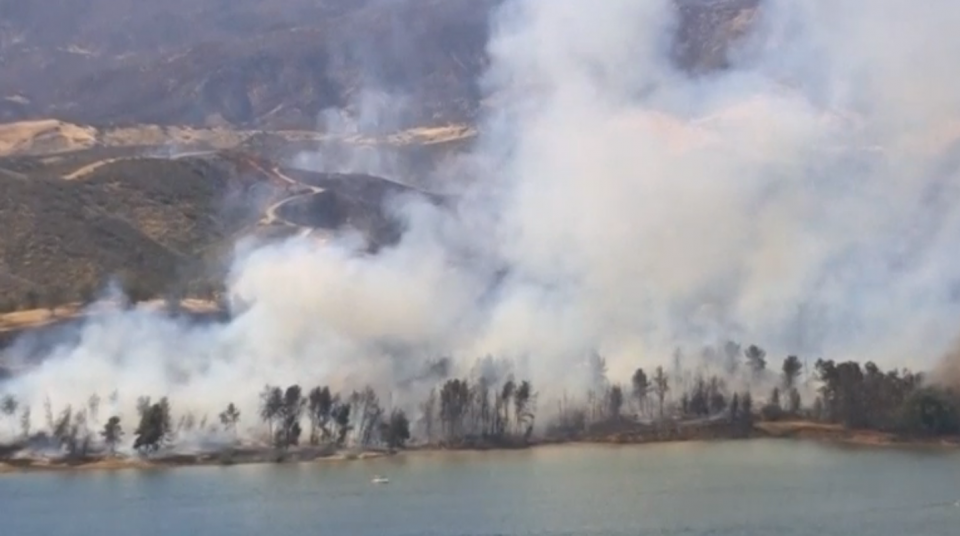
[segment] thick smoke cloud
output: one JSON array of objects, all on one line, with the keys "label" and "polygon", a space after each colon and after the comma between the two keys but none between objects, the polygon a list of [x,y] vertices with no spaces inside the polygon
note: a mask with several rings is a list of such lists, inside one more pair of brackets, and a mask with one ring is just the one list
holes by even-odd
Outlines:
[{"label": "thick smoke cloud", "polygon": [[960,242],[960,186],[953,146],[960,114],[960,80],[949,62],[960,54],[959,13],[948,0],[909,4],[894,0],[764,1],[751,33],[731,54],[731,69],[699,77],[687,76],[670,61],[671,38],[680,22],[669,0],[550,1],[511,0],[497,11],[489,51],[492,65],[482,81],[497,106],[487,114],[476,148],[460,165],[463,195],[451,213],[410,200],[391,204],[410,228],[399,245],[376,256],[359,255],[355,236],[320,245],[308,238],[238,248],[229,286],[238,305],[227,325],[195,326],[144,311],[111,314],[86,323],[79,343],[60,346],[40,368],[13,383],[14,391],[36,408],[49,395],[56,406],[82,400],[92,392],[119,391],[117,409],[130,416],[137,395],[171,395],[179,408],[214,415],[232,400],[249,416],[255,414],[256,393],[264,383],[349,386],[370,382],[393,393],[394,403],[412,407],[416,394],[394,388],[431,357],[452,356],[455,372],[467,374],[477,358],[488,354],[512,360],[518,373],[531,378],[543,397],[582,386],[589,376],[578,372],[595,349],[607,357],[612,377],[625,380],[634,367],[669,363],[675,346],[695,348],[730,338],[761,344],[773,358],[797,351],[808,357],[871,359],[882,365],[930,367],[953,341],[960,306],[956,298],[960,261],[950,246]]}]

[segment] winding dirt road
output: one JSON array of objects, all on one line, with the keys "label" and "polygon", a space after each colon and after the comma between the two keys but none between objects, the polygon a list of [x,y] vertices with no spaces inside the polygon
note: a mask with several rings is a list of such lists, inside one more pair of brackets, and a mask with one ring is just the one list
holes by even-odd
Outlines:
[{"label": "winding dirt road", "polygon": [[276,165],[268,171],[252,159],[246,159],[247,164],[266,176],[278,179],[288,184],[296,190],[305,190],[278,200],[266,208],[264,215],[259,224],[264,226],[281,225],[298,230],[303,237],[312,233],[316,230],[285,219],[278,215],[278,210],[286,204],[296,200],[321,193],[325,190],[319,187],[308,185],[294,179],[283,173]]},{"label": "winding dirt road", "polygon": [[[262,226],[284,226],[298,231],[301,236],[321,232],[315,229],[286,219],[279,215],[279,210],[288,203],[321,193],[326,189],[303,183],[285,174],[276,166],[267,169],[254,159],[244,155],[240,160],[245,164],[258,172],[272,182],[282,184],[286,189],[291,189],[295,192],[274,202],[268,206],[258,224]],[[106,158],[83,166],[68,174],[63,175],[63,179],[72,181],[83,179],[102,167],[118,162],[145,158],[143,155]],[[217,153],[216,151],[194,151],[174,154],[167,157],[172,160],[176,160],[187,157],[204,156]]]}]

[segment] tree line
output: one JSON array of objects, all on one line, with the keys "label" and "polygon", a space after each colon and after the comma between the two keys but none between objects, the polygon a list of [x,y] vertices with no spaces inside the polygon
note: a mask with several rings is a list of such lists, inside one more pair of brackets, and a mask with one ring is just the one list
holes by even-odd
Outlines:
[{"label": "tree line", "polygon": [[[479,441],[502,442],[514,436],[530,437],[533,427],[536,396],[529,381],[514,382],[511,378],[499,385],[486,380],[450,379],[430,390],[429,397],[418,406],[423,413],[417,423],[412,423],[403,409],[385,407],[376,391],[370,386],[344,394],[335,393],[329,386],[317,386],[305,392],[298,384],[285,387],[266,385],[258,395],[258,414],[252,418],[264,427],[271,446],[282,450],[304,445],[343,448],[349,444],[358,448],[385,447],[393,449],[404,448],[412,437],[412,426],[419,425],[425,442],[451,445]],[[101,422],[101,397],[93,394],[82,407],[68,406],[55,416],[49,398],[44,405],[46,429],[35,433],[31,428],[31,408],[21,405],[11,394],[0,399],[0,411],[10,423],[13,435],[43,446],[58,448],[76,459],[87,456],[98,438],[109,453],[116,453],[127,435],[119,415],[111,415]],[[197,431],[222,431],[239,442],[239,427],[243,416],[235,403],[229,403],[214,421],[188,412],[175,421],[170,398],[141,397],[136,402],[137,427],[133,430],[131,448],[143,455],[149,455],[174,444],[179,434]],[[109,396],[113,406],[117,403],[115,392]]]},{"label": "tree line", "polygon": [[420,406],[422,434],[427,442],[448,445],[482,444],[497,445],[530,439],[534,427],[537,396],[528,380],[515,381],[511,376],[500,383],[485,376],[481,376],[473,381],[458,378],[450,379],[443,383],[439,390],[432,389],[427,398]]},{"label": "tree line", "polygon": [[[680,420],[715,419],[729,422],[738,433],[751,427],[754,420],[805,420],[840,425],[854,429],[869,429],[914,436],[947,435],[960,434],[960,394],[956,389],[925,382],[922,374],[905,369],[881,370],[873,361],[862,365],[855,361],[836,362],[819,358],[808,372],[809,381],[802,381],[805,365],[795,354],[785,357],[776,371],[768,369],[767,352],[757,345],[742,347],[734,342],[703,349],[699,367],[682,367],[682,353],[675,351],[673,371],[669,372],[661,365],[650,371],[637,367],[626,386],[607,381],[606,360],[597,354],[590,358],[588,375],[593,379],[584,402],[571,401],[564,395],[549,431],[563,437],[582,434],[594,426],[620,422],[627,424],[638,422],[657,423]],[[767,394],[756,404],[753,397],[759,390]],[[803,392],[811,399],[804,401]]]},{"label": "tree line", "polygon": [[[803,382],[804,365],[797,356],[786,356],[776,370],[769,370],[766,351],[759,347],[730,343],[704,352],[711,366],[683,367],[676,352],[672,372],[663,367],[636,368],[625,385],[609,381],[605,359],[597,354],[590,356],[586,373],[589,386],[584,399],[562,396],[546,432],[568,436],[582,434],[597,425],[642,423],[650,425],[693,420],[727,422],[739,433],[751,430],[754,420],[805,420],[912,435],[960,435],[960,395],[955,390],[925,382],[923,375],[903,368],[884,371],[872,362],[817,360]],[[257,415],[243,416],[235,404],[229,404],[212,420],[187,413],[174,420],[169,399],[139,398],[131,447],[147,456],[173,443],[180,432],[220,430],[238,441],[241,418],[264,428],[270,444],[279,450],[303,445],[403,448],[415,436],[425,444],[457,447],[523,445],[529,441],[535,428],[538,396],[529,380],[515,380],[488,357],[466,378],[444,378],[449,370],[442,360],[427,367],[435,383],[415,409],[417,414],[412,421],[404,410],[384,404],[373,387],[338,394],[329,387],[267,386],[259,393]],[[101,398],[95,394],[81,407],[67,407],[55,415],[48,399],[43,408],[47,430],[33,435],[30,407],[22,407],[12,395],[0,398],[0,410],[14,435],[27,439],[39,436],[71,455],[84,456],[97,438],[113,453],[122,444],[125,431],[118,414],[101,421]],[[115,406],[117,394],[112,393],[109,400]]]}]

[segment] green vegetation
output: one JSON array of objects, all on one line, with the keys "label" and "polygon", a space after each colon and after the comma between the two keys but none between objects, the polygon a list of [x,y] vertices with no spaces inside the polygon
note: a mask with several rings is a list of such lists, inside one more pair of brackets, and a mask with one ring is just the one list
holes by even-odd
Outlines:
[{"label": "green vegetation", "polygon": [[168,159],[152,158],[123,159],[92,169],[86,177],[65,181],[61,175],[88,164],[91,159],[82,151],[57,157],[24,157],[0,159],[0,168],[17,168],[22,175],[0,175],[0,253],[4,261],[0,271],[0,312],[53,306],[69,302],[88,302],[113,278],[117,278],[135,300],[157,297],[172,291],[207,298],[218,287],[219,274],[209,268],[215,264],[218,248],[242,228],[256,222],[260,212],[242,194],[260,181],[255,176],[238,172],[228,157]]}]

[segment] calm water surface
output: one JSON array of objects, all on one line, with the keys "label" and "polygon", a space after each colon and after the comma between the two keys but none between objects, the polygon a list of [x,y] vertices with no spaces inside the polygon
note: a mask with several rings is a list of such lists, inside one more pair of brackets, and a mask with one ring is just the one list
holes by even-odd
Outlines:
[{"label": "calm water surface", "polygon": [[[960,452],[847,449],[808,443],[770,441],[621,447],[571,446],[505,453],[413,454],[386,460],[308,464],[186,468],[151,472],[55,473],[0,476],[0,534],[15,536],[291,535],[372,536],[567,536],[716,535],[959,536],[960,528]],[[375,486],[369,482],[376,473],[390,477],[390,485]]]}]

